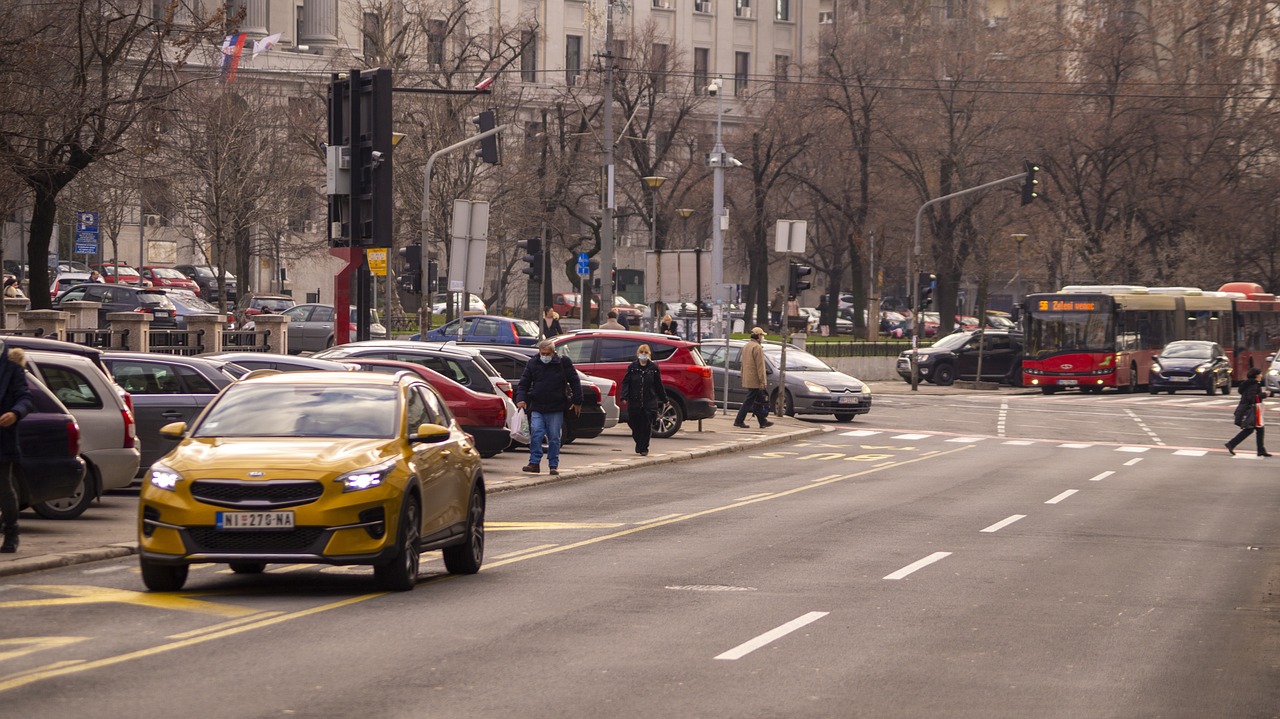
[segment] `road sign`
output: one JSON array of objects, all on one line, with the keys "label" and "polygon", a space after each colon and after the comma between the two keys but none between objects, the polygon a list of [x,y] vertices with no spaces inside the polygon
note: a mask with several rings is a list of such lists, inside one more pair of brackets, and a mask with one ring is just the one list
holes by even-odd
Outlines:
[{"label": "road sign", "polygon": [[487,242],[489,219],[489,202],[460,200],[454,200],[451,230],[451,246],[449,276],[449,291],[466,291],[478,295],[483,293],[486,270]]},{"label": "road sign", "polygon": [[370,271],[373,276],[383,277],[387,277],[387,266],[388,248],[369,248],[367,251],[367,259]]},{"label": "road sign", "polygon": [[590,262],[588,253],[584,252],[578,253],[577,274],[584,277],[590,275],[591,271],[589,262]]},{"label": "road sign", "polygon": [[797,220],[786,220],[780,219],[776,221],[775,234],[775,251],[783,253],[792,253],[803,254],[806,248],[807,221]]},{"label": "road sign", "polygon": [[99,240],[98,217],[98,212],[94,211],[77,212],[77,231],[74,246],[74,253],[88,255],[98,253]]}]

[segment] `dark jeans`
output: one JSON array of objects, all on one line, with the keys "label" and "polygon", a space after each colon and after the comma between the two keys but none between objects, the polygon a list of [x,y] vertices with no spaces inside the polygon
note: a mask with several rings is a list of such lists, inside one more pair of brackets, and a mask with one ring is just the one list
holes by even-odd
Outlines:
[{"label": "dark jeans", "polygon": [[10,533],[16,534],[19,510],[13,467],[13,463],[8,461],[0,461],[0,518],[3,522],[6,534]]},{"label": "dark jeans", "polygon": [[763,426],[768,416],[767,400],[764,388],[749,388],[735,420],[735,424],[743,424],[748,412],[755,414],[761,426]]},{"label": "dark jeans", "polygon": [[1238,445],[1249,437],[1248,436],[1256,431],[1256,445],[1258,454],[1262,455],[1267,453],[1264,445],[1264,435],[1265,427],[1257,427],[1256,430],[1252,427],[1247,427],[1242,429],[1237,435],[1227,442],[1227,446],[1233,450]]},{"label": "dark jeans", "polygon": [[654,419],[654,412],[641,406],[635,406],[628,402],[628,422],[635,445],[637,453],[648,452],[652,431],[652,423]]}]

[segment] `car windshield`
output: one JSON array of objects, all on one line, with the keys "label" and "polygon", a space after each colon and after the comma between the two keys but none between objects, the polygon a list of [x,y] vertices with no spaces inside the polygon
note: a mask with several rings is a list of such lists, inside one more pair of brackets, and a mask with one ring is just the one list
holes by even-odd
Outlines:
[{"label": "car windshield", "polygon": [[270,308],[273,312],[278,313],[293,307],[295,304],[293,300],[284,298],[254,298],[254,305],[259,308]]},{"label": "car windshield", "polygon": [[240,384],[229,387],[203,418],[192,434],[196,438],[348,437],[353,438],[391,438],[397,435],[400,415],[398,388],[388,386],[332,386],[313,384]]},{"label": "car windshield", "polygon": [[991,327],[1003,329],[1016,329],[1017,325],[1009,318],[999,315],[987,315],[987,324]]},{"label": "car windshield", "polygon": [[166,293],[166,295],[172,303],[186,309],[217,313],[217,307],[191,294],[178,294]]},{"label": "car windshield", "polygon": [[515,320],[514,324],[517,335],[521,337],[535,338],[539,336],[539,327],[533,322],[526,320]]},{"label": "car windshield", "polygon": [[1182,344],[1174,343],[1167,346],[1160,354],[1162,358],[1197,359],[1213,359],[1212,347],[1208,345],[1192,344]]},{"label": "car windshield", "polygon": [[[803,351],[788,348],[785,369],[789,371],[832,372],[835,371],[816,357]],[[780,364],[781,358],[781,347],[766,347],[765,351],[769,358],[775,366]]]},{"label": "car windshield", "polygon": [[139,276],[138,271],[131,267],[119,266],[121,267],[106,266],[102,270],[103,274],[110,275],[130,277],[135,277]]},{"label": "car windshield", "polygon": [[932,347],[947,350],[955,350],[963,347],[972,336],[977,336],[966,333],[955,333],[944,337],[933,343]]},{"label": "car windshield", "polygon": [[152,268],[150,271],[153,276],[158,278],[184,280],[188,278],[180,272],[171,268]]}]

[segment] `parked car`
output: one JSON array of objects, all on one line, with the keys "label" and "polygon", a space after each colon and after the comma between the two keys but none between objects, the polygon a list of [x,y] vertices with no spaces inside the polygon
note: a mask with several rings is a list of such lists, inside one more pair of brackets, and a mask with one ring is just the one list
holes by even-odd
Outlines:
[{"label": "parked car", "polygon": [[200,297],[202,293],[200,285],[175,268],[158,266],[144,266],[141,270],[141,277],[145,280],[151,282],[153,287],[169,289],[178,289],[187,290]]},{"label": "parked car", "polygon": [[[536,323],[522,319],[488,315],[461,317],[426,333],[425,340],[438,342],[453,341],[511,344],[533,346],[538,342],[540,331]],[[419,340],[422,335],[413,335],[410,340]]]},{"label": "parked car", "polygon": [[[288,330],[288,351],[292,354],[303,352],[318,352],[335,345],[335,310],[333,305],[323,304],[303,304],[289,308],[280,314],[290,318]],[[379,323],[376,313],[370,308],[371,319],[370,335],[372,340],[385,340],[389,337],[385,326]],[[357,312],[356,307],[351,307],[349,317],[349,333],[353,338],[356,332]],[[252,323],[245,324],[245,329],[251,329]]]},{"label": "parked car", "polygon": [[[956,332],[934,342],[932,346],[919,349],[919,366],[920,378],[941,386],[951,385],[956,379],[995,381],[1021,385],[1022,334],[987,329],[983,334],[975,330]],[[910,349],[901,353],[896,364],[897,373],[907,382],[911,382]],[[977,377],[979,354],[982,358],[982,377]]]},{"label": "parked car", "polygon": [[1276,355],[1268,355],[1267,359],[1269,363],[1268,368],[1264,375],[1264,388],[1272,398],[1280,393],[1280,354]]},{"label": "parked car", "polygon": [[[873,399],[870,385],[834,369],[815,356],[789,345],[786,356],[786,391],[782,397],[785,415],[829,415],[841,422],[850,422],[856,416],[870,411]],[[728,409],[739,408],[747,396],[741,381],[741,353],[748,340],[730,340],[728,344]],[[717,402],[724,403],[726,372],[725,368],[726,346],[723,340],[702,344],[702,354],[713,375]],[[769,342],[764,345],[767,391],[772,407],[778,404],[782,362],[782,344]]]},{"label": "parked car", "polygon": [[[808,320],[808,331],[811,335],[820,333],[821,319],[821,314],[818,309],[810,307],[801,307],[800,311]],[[837,316],[834,330],[834,334],[852,334],[854,330],[854,326],[852,321],[844,317]]]},{"label": "parked car", "polygon": [[[467,293],[466,298],[466,306],[463,311],[483,314],[487,312],[487,307],[478,295]],[[432,301],[432,313],[437,314],[446,314],[449,294],[441,292],[434,295]],[[453,297],[456,311],[463,301],[463,292],[454,292]]]},{"label": "parked car", "polygon": [[[202,298],[216,303],[219,296],[218,291],[218,269],[205,265],[179,264],[173,268],[189,278],[199,286]],[[223,272],[225,291],[224,295],[227,302],[233,303],[237,300],[236,277],[228,272]]]},{"label": "parked car", "polygon": [[614,295],[613,300],[614,310],[617,314],[620,322],[625,319],[630,328],[639,328],[639,324],[646,318],[644,317],[651,315],[651,309],[641,306],[636,305],[620,295]]},{"label": "parked car", "polygon": [[151,325],[152,329],[176,329],[176,309],[163,290],[101,283],[88,283],[74,286],[57,297],[53,303],[55,310],[66,302],[78,300],[97,302],[101,304],[99,311],[99,326],[104,328],[108,326],[107,315],[116,312],[144,312],[151,315],[152,319]]},{"label": "parked car", "polygon": [[52,352],[27,349],[27,369],[37,376],[74,416],[80,428],[81,453],[86,462],[86,473],[78,491],[62,499],[33,505],[35,512],[48,519],[70,519],[80,516],[103,491],[128,487],[137,475],[140,464],[140,451],[131,399],[126,404],[124,393],[103,370],[100,357],[97,362],[82,354],[56,351]]},{"label": "parked car", "polygon": [[880,311],[880,332],[896,338],[901,338],[905,336],[908,322],[907,316],[901,313],[892,311]]},{"label": "parked car", "polygon": [[267,369],[282,372],[317,371],[352,371],[349,366],[333,361],[308,357],[281,355],[263,352],[228,352],[202,354],[197,357],[226,363],[222,370],[232,373],[237,380],[249,371]]},{"label": "parked car", "polygon": [[55,298],[60,294],[73,286],[89,282],[90,277],[89,273],[70,272],[58,274],[50,286],[51,297]]},{"label": "parked car", "polygon": [[[589,439],[600,435],[604,429],[615,426],[618,422],[619,409],[616,400],[616,384],[611,380],[592,376],[577,370],[585,399],[579,415],[572,423],[567,421],[565,437],[570,441],[578,438]],[[507,380],[514,386],[518,384],[529,359],[538,354],[537,348],[487,345],[468,345],[468,349],[475,349]]]},{"label": "parked car", "polygon": [[1229,394],[1232,386],[1232,365],[1221,346],[1211,341],[1191,340],[1171,341],[1154,357],[1149,376],[1149,391],[1152,395],[1162,391],[1172,394],[1179,390],[1196,389],[1213,396],[1219,389],[1225,394]]},{"label": "parked car", "polygon": [[173,423],[162,430],[179,444],[151,468],[141,489],[139,507],[139,560],[143,583],[152,591],[176,591],[184,585],[192,562],[225,562],[237,573],[261,573],[268,563],[318,563],[373,566],[375,581],[386,590],[411,591],[417,582],[420,551],[441,550],[447,572],[470,575],[480,570],[484,546],[485,486],[479,454],[437,393],[417,376],[351,372],[285,374],[248,378],[230,386],[193,424]]},{"label": "parked car", "polygon": [[85,463],[80,454],[80,432],[78,424],[67,408],[34,375],[28,374],[26,378],[34,409],[17,426],[21,456],[14,473],[20,506],[26,507],[60,501],[83,490]]},{"label": "parked car", "polygon": [[[620,383],[628,366],[635,358],[639,345],[648,344],[651,349],[651,359],[659,365],[668,399],[655,418],[653,436],[661,438],[673,436],[685,420],[709,419],[717,412],[712,393],[713,386],[710,368],[705,365],[696,344],[674,337],[655,333],[601,330],[582,330],[555,338],[557,352],[570,358],[582,372]],[[626,410],[621,410],[621,421],[626,421]]]},{"label": "parked car", "polygon": [[[165,292],[166,296],[175,308],[175,328],[182,330],[187,329],[187,317],[192,315],[221,314],[219,309],[187,290],[170,290]],[[228,319],[225,328],[229,330],[234,330],[236,325],[234,319]]]},{"label": "parked car", "polygon": [[248,321],[253,317],[267,310],[274,314],[281,314],[297,305],[293,298],[285,295],[254,295],[248,301],[248,305],[242,308],[239,318],[242,324]]},{"label": "parked car", "polygon": [[986,326],[989,328],[1010,331],[1018,331],[1018,325],[1012,320],[1011,316],[1007,313],[989,310],[986,314]]},{"label": "parked car", "polygon": [[[552,308],[563,317],[569,318],[582,316],[581,310],[582,296],[578,293],[562,293],[553,294]],[[593,295],[590,299],[590,314],[593,319],[598,313],[598,301]]]},{"label": "parked car", "polygon": [[125,263],[108,262],[102,264],[94,265],[93,269],[99,271],[104,283],[139,286],[143,283],[139,271]]},{"label": "parked car", "polygon": [[512,385],[499,374],[477,351],[453,345],[432,344],[409,341],[371,341],[350,343],[318,353],[312,358],[332,360],[376,358],[408,362],[425,366],[462,385],[478,392],[500,395],[510,398],[514,395]]},{"label": "parked car", "polygon": [[80,273],[87,274],[91,272],[90,266],[83,262],[72,260],[58,260],[56,270],[59,273]]},{"label": "parked car", "polygon": [[183,356],[126,352],[107,352],[102,357],[113,380],[131,396],[141,452],[141,466],[144,470],[170,450],[177,442],[160,434],[160,428],[175,421],[191,422],[216,396],[246,370],[239,368],[227,369],[227,361]]},{"label": "parked car", "polygon": [[405,371],[414,373],[427,382],[439,393],[464,431],[473,437],[482,458],[492,457],[508,448],[511,443],[510,433],[506,427],[507,405],[502,398],[492,394],[476,392],[438,373],[419,364],[389,360],[358,358],[341,361],[360,370],[389,374]]}]

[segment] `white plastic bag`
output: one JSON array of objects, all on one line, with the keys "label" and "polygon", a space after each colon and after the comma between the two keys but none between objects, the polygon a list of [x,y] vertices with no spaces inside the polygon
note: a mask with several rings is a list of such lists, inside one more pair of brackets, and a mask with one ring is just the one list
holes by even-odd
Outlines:
[{"label": "white plastic bag", "polygon": [[513,442],[526,445],[530,442],[530,428],[528,415],[524,409],[518,409],[513,413],[509,414],[506,426]]}]

